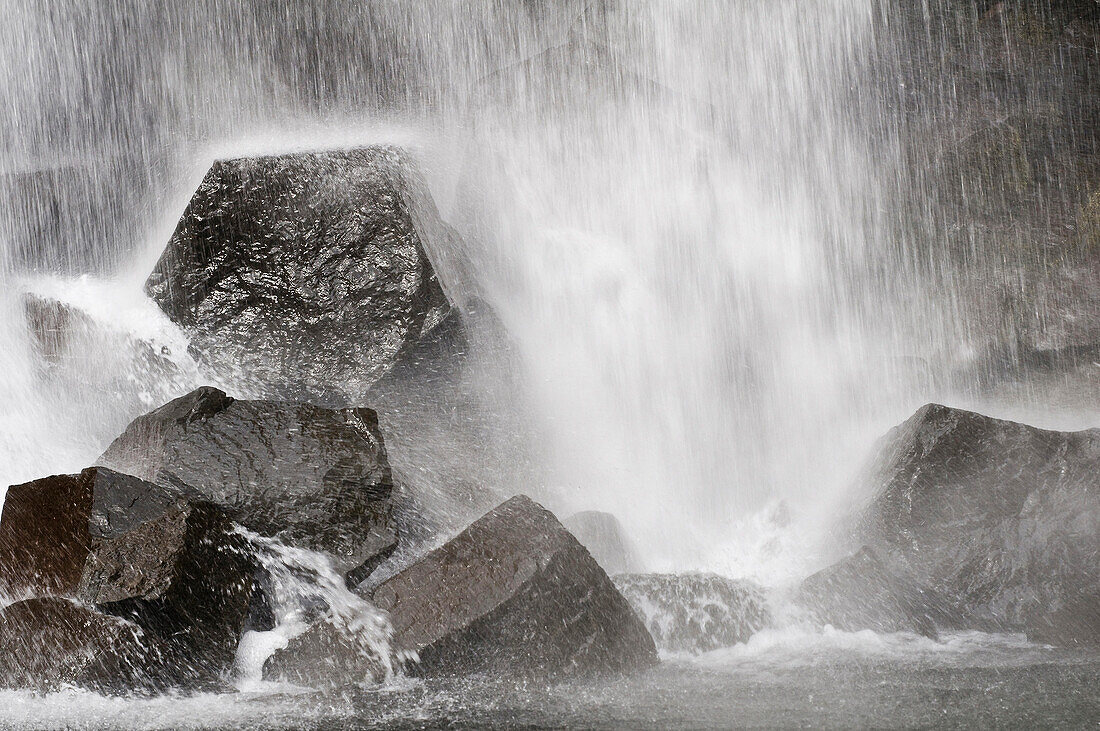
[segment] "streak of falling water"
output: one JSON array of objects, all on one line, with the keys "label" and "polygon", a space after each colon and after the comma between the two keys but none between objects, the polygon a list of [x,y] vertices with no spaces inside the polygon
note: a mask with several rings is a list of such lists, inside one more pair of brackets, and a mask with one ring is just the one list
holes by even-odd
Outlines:
[{"label": "streak of falling water", "polygon": [[[397,137],[415,140],[445,216],[464,233],[464,250],[446,252],[440,268],[452,291],[489,300],[519,345],[527,399],[496,408],[521,409],[544,444],[543,484],[523,485],[560,513],[595,507],[613,511],[637,537],[653,566],[700,566],[749,574],[788,570],[828,518],[872,439],[937,392],[923,371],[945,372],[967,347],[956,326],[958,304],[913,277],[913,252],[897,233],[901,156],[896,113],[868,70],[884,27],[873,11],[888,0],[646,0],[389,0],[368,3],[314,2],[3,0],[7,20],[0,28],[0,185],[9,204],[0,219],[0,404],[0,478],[6,483],[86,465],[132,417],[199,382],[184,360],[180,334],[141,297],[140,284],[213,151],[248,152],[365,143]],[[73,362],[48,364],[36,350],[18,298],[29,288],[79,302],[122,333],[106,344],[88,341]],[[119,353],[135,334],[172,362],[171,377],[153,377]]]},{"label": "streak of falling water", "polygon": [[[881,376],[896,348],[895,305],[876,276],[883,161],[891,151],[865,124],[864,69],[873,20],[869,0],[603,3],[387,2],[362,7],[212,3],[149,8],[124,1],[96,11],[74,2],[51,6],[15,1],[5,85],[17,118],[9,126],[8,181],[37,183],[57,198],[61,216],[34,207],[10,219],[3,277],[35,266],[74,271],[115,272],[163,246],[160,209],[176,203],[172,184],[212,147],[257,135],[273,148],[287,145],[280,123],[313,125],[312,140],[324,146],[380,120],[420,130],[442,204],[465,235],[468,264],[452,273],[454,288],[486,297],[504,319],[524,358],[533,422],[546,439],[546,486],[531,486],[560,511],[595,507],[614,511],[644,542],[652,563],[749,570],[763,558],[750,550],[791,507],[795,516],[818,516],[838,493],[875,429],[904,413]],[[4,298],[10,373],[6,432],[21,435],[28,464],[5,470],[21,477],[80,466],[142,405],[102,406],[102,424],[79,428],[90,396],[41,378],[14,303]],[[133,280],[100,287],[91,298],[125,299],[117,291]],[[24,172],[46,169],[72,182],[58,184]],[[58,426],[38,428],[57,411],[67,415]],[[763,536],[751,533],[764,509]]]},{"label": "streak of falling water", "polygon": [[871,4],[861,1],[635,5],[582,29],[564,49],[543,54],[484,82],[474,105],[484,165],[470,177],[498,183],[480,190],[482,208],[491,212],[469,238],[498,247],[474,257],[486,288],[524,344],[540,409],[550,419],[556,483],[573,503],[617,512],[647,541],[653,563],[702,564],[750,571],[763,557],[751,548],[759,522],[744,519],[769,508],[782,523],[785,503],[804,519],[819,516],[839,493],[885,413],[896,419],[907,399],[890,364],[904,349],[903,290],[890,292],[879,275],[886,227],[879,214],[888,206],[879,187],[892,155],[886,136],[875,139],[867,118],[865,65],[871,41]]}]

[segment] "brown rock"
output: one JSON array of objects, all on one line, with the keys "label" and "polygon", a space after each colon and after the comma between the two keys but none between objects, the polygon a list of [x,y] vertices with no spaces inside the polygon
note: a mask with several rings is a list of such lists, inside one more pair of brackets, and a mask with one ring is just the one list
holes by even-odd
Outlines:
[{"label": "brown rock", "polygon": [[12,597],[36,594],[73,594],[79,584],[90,544],[89,521],[92,502],[91,483],[70,475],[57,475],[8,488],[0,523],[0,593]]},{"label": "brown rock", "polygon": [[568,676],[601,671],[622,672],[642,668],[657,662],[653,640],[622,595],[584,547],[549,512],[523,495],[510,499],[472,524],[454,539],[380,585],[372,596],[377,605],[390,613],[396,650],[417,653],[420,661],[411,671],[418,674],[459,674],[489,672],[543,676]]},{"label": "brown rock", "polygon": [[13,604],[0,611],[0,686],[16,689],[30,689],[40,692],[55,691],[65,684],[103,692],[153,691],[170,686],[173,672],[188,674],[188,670],[171,667],[169,648],[130,622],[98,612],[65,599],[51,597],[26,600]]},{"label": "brown rock", "polygon": [[90,468],[77,475],[46,478],[9,489],[0,526],[0,572],[8,595],[62,595],[93,605],[110,614],[129,618],[151,635],[159,638],[198,672],[213,678],[231,665],[253,592],[253,567],[243,538],[236,534],[232,522],[215,506],[177,489],[161,487],[105,468]]}]

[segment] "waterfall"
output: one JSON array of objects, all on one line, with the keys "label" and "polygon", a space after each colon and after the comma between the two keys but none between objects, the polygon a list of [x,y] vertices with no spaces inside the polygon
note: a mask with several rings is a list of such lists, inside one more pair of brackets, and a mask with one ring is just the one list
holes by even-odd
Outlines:
[{"label": "waterfall", "polygon": [[[727,3],[617,0],[312,3],[183,2],[155,8],[134,0],[91,6],[76,0],[9,0],[0,81],[4,97],[0,185],[10,203],[0,221],[0,323],[3,412],[0,416],[0,475],[4,484],[87,465],[129,419],[204,380],[186,357],[186,338],[144,299],[140,286],[206,166],[215,156],[400,140],[416,149],[444,217],[463,234],[461,247],[433,252],[448,291],[490,303],[518,347],[522,399],[497,406],[530,431],[537,450],[537,483],[525,486],[558,511],[601,509],[616,513],[656,569],[686,567],[760,576],[802,570],[828,521],[849,496],[852,476],[875,438],[918,406],[955,388],[952,375],[975,354],[965,302],[946,277],[932,281],[921,275],[925,240],[904,215],[920,197],[905,189],[907,159],[896,96],[907,43],[899,13],[876,0],[737,0]],[[78,304],[115,335],[83,342],[74,357],[50,363],[27,328],[22,295],[28,290]],[[172,366],[166,377],[118,343],[146,342]]]}]

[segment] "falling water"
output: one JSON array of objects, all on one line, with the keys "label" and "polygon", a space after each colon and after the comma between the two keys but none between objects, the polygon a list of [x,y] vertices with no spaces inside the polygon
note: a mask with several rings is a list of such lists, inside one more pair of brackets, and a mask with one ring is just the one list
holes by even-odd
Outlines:
[{"label": "falling water", "polygon": [[[20,289],[48,290],[100,313],[100,320],[179,354],[179,333],[140,298],[140,284],[205,165],[216,155],[406,139],[418,148],[444,214],[464,234],[464,250],[445,253],[439,269],[452,290],[489,301],[517,341],[525,370],[525,417],[543,441],[542,496],[558,509],[613,509],[634,533],[648,535],[651,564],[757,572],[807,549],[769,542],[789,514],[812,529],[842,492],[869,439],[919,400],[900,356],[914,355],[913,333],[923,305],[890,264],[888,180],[897,154],[878,119],[867,69],[874,27],[870,0],[765,3],[507,4],[473,2],[424,10],[418,3],[379,3],[357,10],[185,5],[157,12],[120,3],[94,12],[79,4],[18,3],[7,69],[15,134],[4,164],[16,207],[7,221],[4,275],[9,370],[7,444],[17,445],[3,467],[7,483],[88,463],[129,418],[198,382],[181,358],[166,388],[138,387],[121,400],[109,389],[85,389],[88,374],[138,368],[89,342],[75,362],[47,368],[36,355],[16,302]],[[42,283],[42,271],[86,277],[79,285]],[[293,40],[286,47],[271,43],[277,30]],[[74,28],[74,39],[56,37],[62,27]],[[758,555],[766,542],[778,555]]]},{"label": "falling water", "polygon": [[[1024,373],[1010,399],[990,399],[982,357],[1044,343],[1019,321],[1055,321],[1062,271],[1041,255],[1017,255],[1046,273],[1036,298],[999,311],[989,281],[1013,283],[1013,259],[988,245],[945,200],[932,173],[944,164],[935,130],[962,107],[955,88],[921,75],[946,67],[946,44],[972,32],[943,22],[942,3],[881,0],[513,0],[253,1],[5,0],[0,40],[0,249],[0,486],[89,465],[132,418],[207,380],[186,354],[187,339],[140,291],[195,186],[214,157],[395,141],[414,150],[444,218],[463,235],[450,249],[427,242],[444,285],[458,301],[485,300],[503,323],[518,357],[520,394],[486,402],[508,428],[520,423],[530,453],[498,452],[489,489],[532,493],[559,514],[591,508],[615,512],[654,570],[704,569],[776,583],[805,573],[824,561],[826,528],[851,498],[852,477],[878,436],[929,400],[946,400],[1051,426],[1096,425],[1100,404],[1075,399],[1060,411],[1038,406],[1050,395]],[[28,292],[77,305],[90,319],[58,357],[50,357],[28,327],[23,296]],[[1085,204],[1052,186],[1029,202],[1038,218]],[[1002,52],[983,38],[981,64]],[[1006,210],[1022,205],[998,187]],[[968,204],[990,193],[966,188]]]}]

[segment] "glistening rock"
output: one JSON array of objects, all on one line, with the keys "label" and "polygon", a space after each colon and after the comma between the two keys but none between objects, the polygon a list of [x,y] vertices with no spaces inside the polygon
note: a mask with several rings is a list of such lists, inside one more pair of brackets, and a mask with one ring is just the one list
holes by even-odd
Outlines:
[{"label": "glistening rock", "polygon": [[871,546],[896,575],[904,575],[962,605],[973,621],[988,628],[1020,631],[1068,604],[1082,593],[1096,595],[1100,579],[1100,430],[1059,433],[934,404],[924,407],[886,437],[869,472],[873,499],[857,519],[856,538]]},{"label": "glistening rock", "polygon": [[647,630],[600,566],[551,513],[524,496],[516,496],[486,514],[452,540],[378,586],[372,595],[376,605],[390,613],[396,650],[417,653],[420,661],[409,669],[416,674],[463,674],[483,672],[544,677],[572,676],[595,672],[626,672],[656,663],[655,645]]},{"label": "glistening rock", "polygon": [[940,630],[957,629],[965,626],[966,621],[960,609],[939,593],[908,578],[893,574],[870,548],[865,547],[858,552],[806,578],[796,591],[795,602],[810,613],[811,617],[818,622],[846,631],[872,630],[885,633],[907,631],[935,638]]},{"label": "glistening rock", "polygon": [[214,388],[202,387],[133,421],[100,458],[100,463],[165,486],[185,485],[226,510],[237,522],[261,534],[278,537],[286,543],[328,553],[354,586],[394,549],[397,539],[391,513],[391,472],[375,412],[366,408],[331,410],[307,404],[237,400]]},{"label": "glistening rock", "polygon": [[259,395],[334,404],[358,403],[373,383],[391,369],[399,355],[433,330],[451,310],[426,251],[429,241],[444,249],[455,234],[442,221],[407,152],[389,145],[216,161],[194,194],[145,289],[165,313],[191,336],[194,354],[215,372]]},{"label": "glistening rock", "polygon": [[128,618],[171,651],[173,665],[186,670],[179,678],[214,678],[229,667],[252,600],[254,567],[242,539],[222,510],[184,490],[165,488],[103,468],[90,468],[77,475],[60,475],[9,488],[0,525],[0,573],[8,596],[69,596],[111,614]]},{"label": "glistening rock", "polygon": [[21,601],[0,610],[0,687],[50,692],[67,685],[103,692],[123,693],[160,691],[180,680],[170,660],[172,653],[157,638],[146,635],[135,624],[96,611],[63,598],[49,597]]}]

